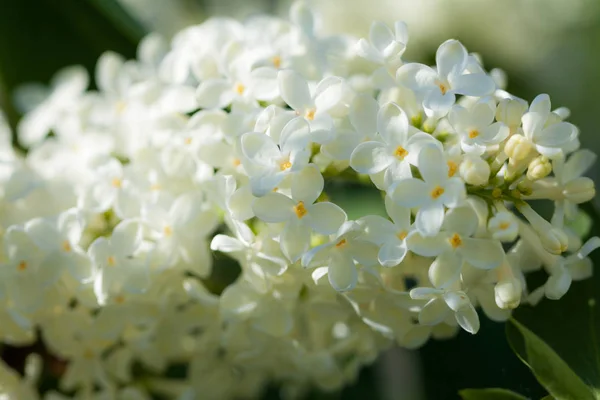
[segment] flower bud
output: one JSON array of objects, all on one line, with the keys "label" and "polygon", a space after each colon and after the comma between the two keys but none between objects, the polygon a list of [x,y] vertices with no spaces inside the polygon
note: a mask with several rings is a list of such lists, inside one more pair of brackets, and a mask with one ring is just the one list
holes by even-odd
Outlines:
[{"label": "flower bud", "polygon": [[510,99],[506,98],[506,99],[501,100],[497,107],[496,114],[496,120],[505,123],[511,130],[512,133],[519,127],[521,123],[521,119],[523,115],[527,110],[527,105],[524,101],[515,99]]},{"label": "flower bud", "polygon": [[510,137],[507,142],[504,148],[505,154],[510,158],[515,161],[519,161],[525,159],[529,155],[532,150],[532,145],[529,140],[522,135],[516,134]]},{"label": "flower bud", "polygon": [[552,254],[559,255],[564,252],[568,249],[568,237],[561,229],[553,227],[552,229],[548,230],[538,230],[538,235],[539,233],[542,245],[546,250]]},{"label": "flower bud", "polygon": [[522,290],[520,281],[513,277],[506,279],[501,281],[497,283],[494,289],[495,296],[495,300],[498,307],[502,309],[513,309],[517,307],[520,303]]},{"label": "flower bud", "polygon": [[515,240],[519,232],[518,224],[513,214],[507,211],[500,211],[491,218],[488,223],[488,228],[494,239],[504,242],[511,242]]},{"label": "flower bud", "polygon": [[472,185],[479,186],[487,184],[491,172],[489,164],[480,158],[479,156],[467,155],[460,165],[459,169],[461,177],[465,180],[465,182]]},{"label": "flower bud", "polygon": [[566,199],[576,204],[580,204],[588,201],[592,199],[595,195],[595,187],[594,183],[590,178],[584,177],[579,177],[567,183],[564,188],[563,193]]},{"label": "flower bud", "polygon": [[537,157],[529,164],[527,174],[527,178],[533,181],[541,179],[549,175],[552,171],[552,166],[550,162],[547,157],[543,156]]}]

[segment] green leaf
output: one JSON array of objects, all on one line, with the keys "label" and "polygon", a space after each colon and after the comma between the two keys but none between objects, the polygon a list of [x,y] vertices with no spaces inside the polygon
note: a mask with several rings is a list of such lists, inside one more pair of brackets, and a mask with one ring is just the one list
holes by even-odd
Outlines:
[{"label": "green leaf", "polygon": [[515,352],[521,359],[532,371],[538,380],[548,391],[553,396],[561,400],[594,400],[595,397],[592,391],[570,367],[546,343],[535,334],[513,318],[507,325],[507,337],[511,346]]},{"label": "green leaf", "polygon": [[[595,271],[592,277],[583,281],[573,282],[567,294],[558,301],[543,299],[536,307],[526,306],[520,306],[513,314],[513,318],[526,327],[537,334],[555,353],[590,389],[596,398],[600,400],[600,273],[598,269],[600,265],[600,249],[591,254]],[[581,208],[593,221],[589,235],[600,236],[600,215],[591,203],[581,204]],[[536,278],[541,280],[530,287],[536,287],[544,281],[545,276],[533,276],[528,279],[530,285]],[[507,332],[511,327],[507,327]],[[517,328],[512,327],[513,331]]]},{"label": "green leaf", "polygon": [[528,400],[527,398],[519,394],[509,390],[498,388],[489,388],[485,389],[465,389],[460,391],[459,394],[462,400]]}]

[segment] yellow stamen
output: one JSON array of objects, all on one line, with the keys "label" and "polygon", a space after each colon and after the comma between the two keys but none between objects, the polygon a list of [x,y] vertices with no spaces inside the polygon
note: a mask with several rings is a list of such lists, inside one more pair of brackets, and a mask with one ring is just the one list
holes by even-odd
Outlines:
[{"label": "yellow stamen", "polygon": [[509,228],[511,224],[508,222],[503,222],[499,224],[499,229],[501,230],[505,230]]},{"label": "yellow stamen", "polygon": [[125,298],[122,294],[115,296],[115,303],[120,304],[124,303],[125,299]]},{"label": "yellow stamen", "polygon": [[288,160],[287,160],[280,163],[280,170],[283,171],[288,169],[292,167],[292,163]]},{"label": "yellow stamen", "polygon": [[448,88],[442,83],[438,83],[437,85],[439,88],[443,96],[444,95],[447,93]]},{"label": "yellow stamen", "polygon": [[156,191],[161,190],[161,186],[158,184],[153,184],[150,186],[150,190],[152,191]]},{"label": "yellow stamen", "polygon": [[234,88],[235,91],[240,95],[241,95],[245,92],[246,88],[243,84],[239,83],[237,83]]},{"label": "yellow stamen", "polygon": [[173,231],[171,227],[167,225],[163,228],[163,232],[164,236],[168,237],[172,235],[173,233]]},{"label": "yellow stamen", "polygon": [[346,246],[347,242],[346,238],[341,240],[334,246],[337,248],[342,248]]},{"label": "yellow stamen", "polygon": [[407,231],[402,231],[397,234],[398,239],[403,240],[407,237],[408,233]]},{"label": "yellow stamen", "polygon": [[437,186],[432,190],[431,195],[430,193],[432,199],[436,199],[440,197],[445,191],[444,188],[440,187],[441,186]]},{"label": "yellow stamen", "polygon": [[127,103],[121,100],[116,103],[115,107],[117,114],[121,114],[125,111],[127,107]]},{"label": "yellow stamen", "polygon": [[462,240],[460,236],[456,233],[454,233],[452,237],[449,239],[449,243],[450,243],[452,247],[456,249],[458,247],[462,245]]},{"label": "yellow stamen", "polygon": [[302,201],[301,201],[295,206],[294,207],[294,211],[298,218],[300,219],[304,217],[307,213],[307,211]]},{"label": "yellow stamen", "polygon": [[452,177],[456,174],[458,167],[457,163],[456,163],[453,161],[449,161],[447,162],[448,168],[448,177]]},{"label": "yellow stamen", "polygon": [[282,61],[280,56],[275,56],[271,58],[271,61],[275,68],[279,69],[281,67],[281,63]]},{"label": "yellow stamen", "polygon": [[17,268],[19,271],[23,271],[27,269],[28,265],[27,262],[23,261],[22,261],[18,264]]},{"label": "yellow stamen", "polygon": [[469,138],[473,139],[479,136],[479,131],[475,129],[473,129],[468,132],[468,134]]},{"label": "yellow stamen", "polygon": [[313,109],[308,109],[305,113],[305,118],[311,121],[314,120],[316,111],[316,109],[312,108]]},{"label": "yellow stamen", "polygon": [[238,158],[234,158],[232,162],[232,163],[234,167],[239,167],[237,166],[241,165],[241,160]]},{"label": "yellow stamen", "polygon": [[68,240],[64,240],[62,243],[62,247],[63,251],[67,252],[71,252],[72,248]]},{"label": "yellow stamen", "polygon": [[122,183],[121,179],[117,178],[113,178],[111,182],[112,186],[116,188],[121,188],[122,184]]},{"label": "yellow stamen", "polygon": [[402,146],[398,146],[394,152],[394,154],[397,158],[402,159],[403,159],[408,155],[408,151],[404,148]]},{"label": "yellow stamen", "polygon": [[114,267],[116,264],[116,260],[114,256],[110,256],[107,258],[107,262],[108,266]]},{"label": "yellow stamen", "polygon": [[190,137],[186,137],[184,140],[184,144],[186,145],[190,145],[192,142],[192,138]]}]

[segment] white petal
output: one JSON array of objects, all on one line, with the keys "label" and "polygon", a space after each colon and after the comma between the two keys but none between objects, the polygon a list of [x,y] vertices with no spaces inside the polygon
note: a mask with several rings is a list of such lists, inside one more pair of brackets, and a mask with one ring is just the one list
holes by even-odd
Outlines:
[{"label": "white petal", "polygon": [[395,240],[393,241],[389,241],[383,244],[379,251],[378,256],[378,260],[382,266],[387,267],[392,267],[400,263],[404,258],[407,252],[407,248],[405,244],[399,240]]},{"label": "white petal", "polygon": [[569,157],[568,161],[564,164],[564,168],[562,172],[561,181],[564,182],[569,182],[574,179],[581,176],[596,162],[597,156],[591,151],[586,149],[582,149],[575,152]]},{"label": "white petal", "polygon": [[196,95],[199,108],[223,108],[231,103],[234,97],[234,94],[232,84],[226,80],[222,79],[211,79],[201,83],[197,90]]},{"label": "white petal", "polygon": [[61,241],[61,237],[59,236],[55,226],[50,222],[42,218],[35,218],[35,219],[28,221],[25,226],[25,231],[34,243],[43,250],[48,252],[51,251],[55,251],[60,249]]},{"label": "white petal", "polygon": [[384,60],[381,54],[377,50],[367,39],[361,38],[357,44],[357,54],[361,57],[378,64],[383,64]]},{"label": "white petal", "polygon": [[395,236],[398,232],[394,224],[387,219],[377,215],[368,215],[360,218],[358,221],[363,228],[364,232],[363,238],[378,245],[381,245],[387,241],[388,241],[390,236]]},{"label": "white petal", "polygon": [[458,233],[467,237],[472,236],[475,232],[479,224],[479,221],[477,215],[471,206],[468,205],[463,207],[458,207],[450,210],[446,213],[444,222],[443,229],[451,233]]},{"label": "white petal", "polygon": [[557,147],[563,145],[573,139],[575,135],[576,129],[572,124],[564,122],[560,122],[549,126],[541,131],[537,137],[534,136],[535,143],[545,147]]},{"label": "white petal", "polygon": [[291,189],[292,198],[296,201],[302,201],[307,206],[313,204],[320,195],[324,186],[324,180],[317,166],[313,164],[310,164],[301,171],[294,175],[293,178]]},{"label": "white petal", "polygon": [[404,207],[408,207],[410,208],[419,206],[423,204],[423,202],[429,199],[429,193],[428,191],[429,187],[426,183],[418,179],[410,178],[399,181],[394,187],[389,189],[392,191],[391,197],[394,202]]},{"label": "white petal", "polygon": [[483,97],[492,94],[496,87],[492,78],[485,74],[481,73],[475,73],[473,74],[466,74],[453,78],[451,84],[454,92],[467,96],[472,96]]},{"label": "white petal", "polygon": [[343,82],[341,78],[331,76],[324,79],[320,82],[315,90],[314,99],[314,103],[318,111],[321,112],[326,111],[337,105],[341,101],[343,90]]},{"label": "white petal", "polygon": [[467,65],[467,52],[463,45],[458,40],[448,40],[441,44],[436,53],[436,65],[440,76],[446,77],[451,73],[460,74],[464,71]]},{"label": "white petal", "polygon": [[522,116],[522,124],[525,135],[528,139],[533,140],[542,130],[546,121],[546,116],[542,114],[535,112],[528,112]]},{"label": "white petal", "polygon": [[394,24],[394,28],[395,40],[400,43],[407,44],[409,39],[408,32],[407,24],[405,22],[401,21],[396,21]]},{"label": "white petal", "polygon": [[125,220],[120,223],[114,228],[110,242],[112,247],[121,255],[130,255],[139,249],[142,241],[142,230],[139,222],[132,220]]},{"label": "white petal", "polygon": [[253,70],[250,75],[251,79],[251,83],[249,85],[249,89],[256,99],[268,101],[275,99],[279,96],[279,91],[278,72],[275,68],[267,67],[262,67]]},{"label": "white petal", "polygon": [[328,235],[336,233],[341,226],[347,219],[346,213],[338,206],[332,203],[326,202],[321,202],[310,206],[308,209],[307,222],[311,227],[314,230],[319,233]]},{"label": "white petal", "polygon": [[377,117],[379,109],[379,106],[377,102],[372,96],[366,95],[357,95],[351,105],[349,112],[349,118],[351,123],[356,130],[363,135],[372,134],[377,130]]},{"label": "white petal", "polygon": [[337,291],[341,292],[350,290],[355,287],[358,277],[357,271],[353,261],[345,252],[340,252],[336,251],[330,262],[328,270],[328,276],[331,286]]},{"label": "white petal", "polygon": [[80,240],[83,233],[84,228],[84,224],[81,217],[79,210],[75,209],[70,209],[60,214],[57,223],[57,227],[59,232],[73,244],[78,244]]},{"label": "white petal", "polygon": [[440,298],[434,298],[427,303],[420,312],[418,316],[419,323],[423,325],[430,326],[436,325],[442,322],[446,317],[450,311],[444,301]]},{"label": "white petal", "polygon": [[453,91],[449,91],[444,94],[437,88],[433,88],[435,89],[430,90],[423,101],[423,105],[426,110],[428,110],[437,116],[443,116],[454,104],[456,100],[455,95]]},{"label": "white petal", "polygon": [[283,231],[282,231],[280,239],[281,249],[283,253],[291,262],[295,262],[301,258],[304,253],[308,250],[310,243],[310,228],[299,220],[291,219],[289,223],[287,223]]},{"label": "white petal", "polygon": [[169,219],[174,228],[185,226],[194,220],[200,211],[201,200],[197,198],[194,194],[190,193],[179,196],[173,203],[169,211]]},{"label": "white petal", "polygon": [[301,259],[301,263],[303,267],[308,267],[312,268],[317,267],[329,265],[328,264],[331,257],[332,250],[331,249],[334,243],[326,243],[311,249],[303,255]]},{"label": "white petal", "polygon": [[292,70],[282,70],[278,72],[278,77],[280,94],[284,101],[294,110],[303,110],[303,109],[311,106],[312,100],[307,82],[300,74]]},{"label": "white petal", "polygon": [[395,103],[387,103],[382,106],[377,115],[377,127],[378,131],[387,144],[394,146],[405,145],[409,126],[408,119],[405,112]]},{"label": "white petal", "polygon": [[410,208],[402,206],[393,201],[390,196],[385,196],[385,206],[387,213],[397,227],[407,230],[410,228],[411,222],[411,212]]},{"label": "white petal", "polygon": [[434,260],[429,269],[428,274],[431,283],[437,288],[447,288],[454,283],[460,278],[460,274],[463,262],[462,258],[454,251],[449,250],[441,254]]},{"label": "white petal", "polygon": [[270,164],[275,159],[279,158],[281,154],[277,146],[270,137],[262,133],[254,132],[244,134],[241,138],[241,149],[244,156],[250,160],[262,164]]},{"label": "white petal", "polygon": [[286,123],[281,132],[279,141],[283,152],[288,153],[295,150],[302,150],[306,149],[310,141],[310,127],[307,121],[302,117],[297,117]]},{"label": "white petal", "polygon": [[99,89],[105,92],[114,93],[119,93],[118,76],[125,61],[123,57],[118,54],[111,51],[107,51],[100,56],[97,63],[95,73],[95,81]]},{"label": "white petal", "polygon": [[408,63],[399,68],[396,74],[396,79],[399,84],[414,90],[420,90],[434,88],[436,80],[438,79],[438,75],[436,71],[429,67],[423,64],[413,63]]},{"label": "white petal", "polygon": [[455,318],[459,325],[466,331],[472,334],[476,334],[480,327],[480,323],[477,312],[473,306],[470,303],[469,305],[460,309],[456,311]]},{"label": "white petal", "polygon": [[212,240],[210,246],[211,250],[216,251],[227,253],[239,251],[242,251],[246,248],[244,244],[237,239],[226,235],[218,234]]},{"label": "white petal", "polygon": [[354,259],[360,264],[364,266],[372,266],[377,264],[377,256],[379,248],[376,244],[369,242],[365,240],[353,240],[349,247],[349,251]]},{"label": "white petal", "polygon": [[281,172],[272,174],[266,174],[251,178],[250,180],[251,194],[256,197],[262,197],[270,192],[281,183],[286,176],[286,172]]},{"label": "white petal", "polygon": [[510,130],[508,126],[501,122],[496,122],[483,130],[480,135],[477,139],[484,144],[489,145],[497,144],[503,141],[509,136]]},{"label": "white petal", "polygon": [[346,161],[350,159],[352,153],[363,140],[363,136],[355,131],[353,130],[336,130],[334,139],[321,146],[321,152],[332,159],[342,161]]},{"label": "white petal", "polygon": [[360,173],[369,174],[373,174],[382,171],[390,165],[393,161],[393,159],[385,145],[380,142],[371,141],[362,143],[356,147],[350,158],[350,164],[352,168]]},{"label": "white petal", "polygon": [[572,282],[572,279],[570,275],[567,271],[559,271],[549,277],[545,285],[545,293],[546,297],[553,300],[557,300],[561,298],[566,294],[570,287]]},{"label": "white petal", "polygon": [[443,294],[444,290],[427,287],[418,287],[410,290],[410,298],[417,300],[430,300],[439,296]]},{"label": "white petal", "polygon": [[551,104],[549,96],[546,94],[540,94],[535,97],[530,106],[529,111],[537,112],[543,115],[548,115],[551,110]]},{"label": "white petal", "polygon": [[448,166],[445,160],[444,154],[442,152],[437,146],[431,145],[425,145],[420,151],[418,158],[418,165],[419,171],[425,182],[430,185],[438,185],[442,184],[447,180],[448,174]]},{"label": "white petal", "polygon": [[468,262],[475,267],[485,269],[493,269],[501,264],[505,255],[500,242],[486,239],[462,238],[462,245],[460,248],[460,252],[467,262]]},{"label": "white petal", "polygon": [[450,178],[446,183],[444,189],[445,189],[444,194],[440,197],[444,205],[450,208],[456,207],[462,204],[466,198],[466,191],[465,186],[463,182],[460,178]]},{"label": "white petal", "polygon": [[416,254],[427,257],[431,257],[436,256],[449,249],[449,244],[447,241],[447,236],[443,234],[429,237],[418,234],[411,234],[406,240],[408,248]]},{"label": "white petal", "polygon": [[267,193],[267,194],[254,200],[253,206],[253,210],[256,216],[265,222],[276,223],[285,221],[293,217],[295,218],[294,209],[295,204],[292,199],[280,193]]},{"label": "white petal", "polygon": [[379,52],[383,54],[387,48],[395,42],[395,38],[393,33],[385,23],[379,21],[375,21],[371,23],[369,34],[369,39],[371,43]]},{"label": "white petal", "polygon": [[444,217],[444,207],[440,204],[432,204],[422,207],[417,213],[415,226],[419,232],[424,236],[432,236],[437,235],[442,225]]}]

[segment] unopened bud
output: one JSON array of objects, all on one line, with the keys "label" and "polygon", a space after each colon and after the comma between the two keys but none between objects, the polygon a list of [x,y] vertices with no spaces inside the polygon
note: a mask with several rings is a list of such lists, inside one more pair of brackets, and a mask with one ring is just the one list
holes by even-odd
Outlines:
[{"label": "unopened bud", "polygon": [[459,167],[460,174],[466,183],[477,186],[488,184],[489,177],[491,172],[489,164],[478,156],[470,155],[466,155]]},{"label": "unopened bud", "polygon": [[572,279],[567,270],[561,269],[549,277],[545,285],[545,296],[549,299],[553,300],[557,300],[563,297],[566,293],[571,285]]},{"label": "unopened bud", "polygon": [[495,301],[498,307],[502,309],[513,309],[517,307],[520,303],[522,290],[520,281],[513,277],[498,282],[494,288],[495,297]]},{"label": "unopened bud", "polygon": [[588,201],[592,199],[595,195],[595,187],[594,183],[590,178],[584,177],[579,177],[567,183],[564,188],[563,193],[566,199],[576,204],[580,204]]},{"label": "unopened bud", "polygon": [[552,166],[550,162],[547,157],[543,156],[539,156],[532,160],[528,167],[527,174],[527,178],[533,181],[541,179],[549,175],[552,171]]},{"label": "unopened bud", "polygon": [[532,150],[532,145],[529,140],[522,135],[516,134],[510,137],[507,142],[504,148],[505,154],[514,161],[519,161],[525,159],[529,155]]},{"label": "unopened bud", "polygon": [[552,229],[546,230],[539,230],[540,237],[542,245],[546,250],[552,254],[559,255],[566,251],[568,248],[568,237],[562,230],[558,228],[552,227]]}]

